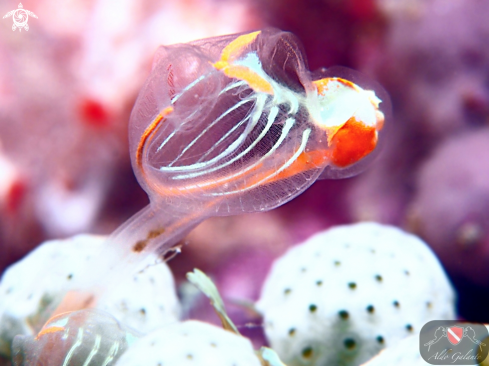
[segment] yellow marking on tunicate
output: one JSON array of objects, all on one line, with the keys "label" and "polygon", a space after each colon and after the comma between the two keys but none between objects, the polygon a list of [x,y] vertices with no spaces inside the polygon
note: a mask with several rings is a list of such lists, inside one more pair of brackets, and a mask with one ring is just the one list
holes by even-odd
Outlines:
[{"label": "yellow marking on tunicate", "polygon": [[41,330],[35,338],[37,340],[42,336],[48,334],[64,331],[65,329],[64,327],[54,326],[52,327],[51,327]]},{"label": "yellow marking on tunicate", "polygon": [[246,81],[250,87],[254,90],[258,92],[262,92],[273,95],[273,86],[260,76],[248,68],[244,66],[236,65],[229,65],[221,69],[228,77],[239,79]]},{"label": "yellow marking on tunicate", "polygon": [[267,93],[272,95],[274,94],[272,85],[262,77],[248,67],[240,65],[233,65],[233,61],[239,57],[243,49],[255,40],[260,33],[260,31],[247,34],[238,37],[224,48],[221,54],[220,60],[213,64],[216,69],[222,71],[228,77],[246,81],[254,91]]},{"label": "yellow marking on tunicate", "polygon": [[214,65],[217,69],[221,69],[219,68],[220,63],[228,64],[230,60],[232,61],[240,52],[244,48],[254,41],[261,31],[257,31],[251,33],[242,35],[238,37],[227,45],[222,51],[220,60]]}]

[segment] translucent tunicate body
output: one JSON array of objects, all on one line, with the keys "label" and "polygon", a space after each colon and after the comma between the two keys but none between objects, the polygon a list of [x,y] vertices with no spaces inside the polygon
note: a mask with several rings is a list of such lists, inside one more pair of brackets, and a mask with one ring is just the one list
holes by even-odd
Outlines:
[{"label": "translucent tunicate body", "polygon": [[[207,217],[270,210],[290,200],[301,193],[318,178],[341,178],[359,173],[374,155],[381,136],[385,117],[379,105],[387,106],[375,91],[363,88],[342,76],[347,75],[363,82],[353,71],[344,69],[320,70],[314,73],[309,72],[300,44],[292,34],[275,29],[267,29],[260,31],[200,40],[186,44],[163,46],[157,51],[150,76],[141,91],[131,114],[129,135],[132,165],[139,182],[149,195],[152,204],[114,233],[115,248],[125,254],[151,252],[163,253],[173,246],[192,228]],[[383,91],[376,86],[384,100]]]},{"label": "translucent tunicate body", "polygon": [[380,100],[373,91],[367,91],[345,79],[334,77],[327,71],[317,72],[314,76],[309,72],[299,44],[293,35],[273,29],[268,29],[241,35],[233,35],[197,41],[189,44],[161,47],[157,52],[152,72],[136,103],[131,119],[130,145],[134,171],[153,202],[163,202],[181,210],[196,210],[225,215],[266,210],[279,206],[303,191],[329,166],[327,177],[351,176],[360,170],[362,160],[374,150],[384,118],[379,109]]},{"label": "translucent tunicate body", "polygon": [[133,343],[140,337],[138,333],[121,325],[109,314],[98,310],[89,309],[62,314],[49,320],[36,337],[28,336],[18,336],[14,339],[13,348],[13,366],[31,366],[35,365],[50,366],[109,366],[114,365],[120,355]]},{"label": "translucent tunicate body", "polygon": [[[275,29],[201,40],[189,43],[160,47],[156,54],[151,73],[134,106],[129,127],[130,151],[133,168],[140,184],[149,195],[150,205],[130,219],[111,235],[96,263],[87,268],[87,282],[79,288],[80,294],[91,294],[92,304],[103,294],[117,286],[123,276],[130,276],[144,268],[144,258],[151,253],[163,255],[174,246],[197,224],[211,216],[270,210],[285,203],[300,194],[318,178],[336,178],[354,175],[361,171],[375,153],[379,142],[383,137],[385,97],[379,89],[374,90],[353,72],[342,69],[323,69],[314,73],[309,72],[300,44],[292,34]],[[354,75],[353,81],[346,79],[347,75]]]},{"label": "translucent tunicate body", "polygon": [[151,204],[116,231],[107,244],[108,252],[103,256],[114,260],[108,265],[114,274],[111,278],[137,267],[145,253],[164,254],[196,225],[207,217],[270,210],[290,200],[301,193],[318,178],[335,178],[357,174],[375,153],[384,123],[384,113],[379,109],[383,102],[373,90],[364,89],[355,83],[341,77],[345,73],[355,76],[353,72],[322,70],[315,73],[309,72],[300,44],[292,34],[275,29],[201,40],[186,44],[163,46],[157,51],[150,76],[141,91],[132,112],[129,126],[130,150],[133,168],[139,182],[149,195]]}]

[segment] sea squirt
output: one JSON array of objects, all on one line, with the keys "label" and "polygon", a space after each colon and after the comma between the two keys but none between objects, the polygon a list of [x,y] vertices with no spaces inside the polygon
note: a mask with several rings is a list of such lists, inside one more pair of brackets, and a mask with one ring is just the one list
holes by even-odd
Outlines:
[{"label": "sea squirt", "polygon": [[157,51],[151,73],[136,102],[130,120],[130,149],[133,168],[140,184],[150,196],[151,205],[122,227],[113,237],[118,249],[126,253],[150,251],[165,252],[196,224],[211,216],[270,210],[285,203],[301,193],[318,178],[336,178],[354,175],[362,170],[377,146],[384,123],[384,113],[379,109],[382,102],[374,91],[365,89],[350,81],[332,74],[333,69],[309,73],[301,45],[292,34],[275,29],[201,40],[186,44],[163,46]]},{"label": "sea squirt", "polygon": [[138,333],[119,324],[111,315],[100,310],[89,309],[61,314],[50,319],[36,337],[28,336],[17,336],[13,343],[13,362],[15,366],[26,366],[39,365],[50,366],[73,365],[94,365],[107,366],[114,365],[119,356],[140,337]]},{"label": "sea squirt", "polygon": [[[94,301],[121,283],[121,279],[144,269],[144,259],[150,254],[164,255],[194,227],[208,217],[269,210],[279,206],[299,195],[318,178],[340,178],[358,174],[374,156],[385,132],[384,123],[388,102],[381,88],[370,84],[350,70],[334,68],[310,72],[300,44],[292,34],[275,29],[200,40],[188,43],[160,47],[156,54],[151,73],[140,93],[131,114],[129,130],[131,160],[136,177],[150,198],[150,204],[115,231],[107,241],[97,263],[87,268],[87,282],[79,288],[80,293],[91,293]],[[352,76],[352,80],[347,80],[345,75]]]}]

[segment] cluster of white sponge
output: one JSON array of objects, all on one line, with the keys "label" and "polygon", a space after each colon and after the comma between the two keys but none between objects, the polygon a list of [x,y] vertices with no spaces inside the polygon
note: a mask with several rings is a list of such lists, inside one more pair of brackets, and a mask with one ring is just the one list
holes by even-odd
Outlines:
[{"label": "cluster of white sponge", "polygon": [[[18,333],[25,336],[16,338],[16,355],[23,355],[23,362],[14,365],[33,365],[61,338],[67,347],[53,347],[53,356],[77,366],[90,365],[91,360],[103,359],[106,366],[174,366],[187,365],[240,366],[334,366],[359,365],[375,356],[384,348],[409,343],[411,349],[421,327],[430,320],[455,319],[455,295],[442,267],[427,245],[416,237],[393,227],[370,223],[337,227],[315,235],[304,243],[292,248],[282,257],[276,260],[262,290],[256,309],[263,314],[265,332],[272,349],[263,348],[255,352],[250,341],[242,336],[227,315],[217,289],[207,276],[198,270],[188,275],[189,280],[208,296],[223,324],[224,329],[197,321],[178,321],[178,300],[175,293],[173,277],[165,263],[150,266],[120,286],[87,304],[97,309],[63,315],[34,337],[55,306],[66,306],[67,299],[83,308],[84,294],[77,291],[89,275],[86,264],[95,263],[105,238],[92,236],[79,236],[66,240],[45,243],[5,273],[0,284],[0,353],[8,355],[13,337]],[[371,361],[368,365],[393,364],[399,352],[392,348]],[[97,327],[102,320],[108,324],[121,324],[121,330],[108,335],[106,327]],[[132,333],[124,328],[136,330],[131,340],[121,341],[119,337]],[[113,344],[122,345],[128,350],[112,353]],[[104,348],[97,346],[97,338],[110,340]],[[413,365],[420,358],[413,355]],[[83,322],[85,315],[91,322]]]},{"label": "cluster of white sponge", "polygon": [[439,262],[426,244],[416,237],[393,227],[370,223],[361,223],[333,228],[313,236],[303,244],[292,248],[275,262],[267,279],[256,307],[263,314],[266,334],[271,346],[289,366],[308,365],[357,365],[371,358],[381,350],[420,330],[425,323],[431,320],[454,319],[455,315],[453,290]]},{"label": "cluster of white sponge", "polygon": [[[102,247],[107,237],[90,235],[79,235],[68,239],[49,241],[41,245],[20,261],[8,268],[4,274],[0,283],[0,354],[9,355],[11,343],[15,335],[35,335],[53,313],[80,309],[87,307],[95,307],[109,313],[126,325],[145,333],[177,320],[179,316],[179,303],[176,295],[173,277],[166,263],[150,266],[132,278],[128,278],[116,288],[106,292],[101,298],[92,299],[90,294],[78,291],[91,275],[90,266],[97,266]],[[150,257],[147,264],[151,263]]]}]

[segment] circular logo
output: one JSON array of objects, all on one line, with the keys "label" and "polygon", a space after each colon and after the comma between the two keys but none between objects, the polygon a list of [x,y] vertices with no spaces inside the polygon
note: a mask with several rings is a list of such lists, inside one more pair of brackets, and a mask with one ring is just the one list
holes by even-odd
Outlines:
[{"label": "circular logo", "polygon": [[28,13],[23,9],[16,9],[13,15],[13,21],[15,25],[16,26],[20,28],[25,27],[28,21]]}]

